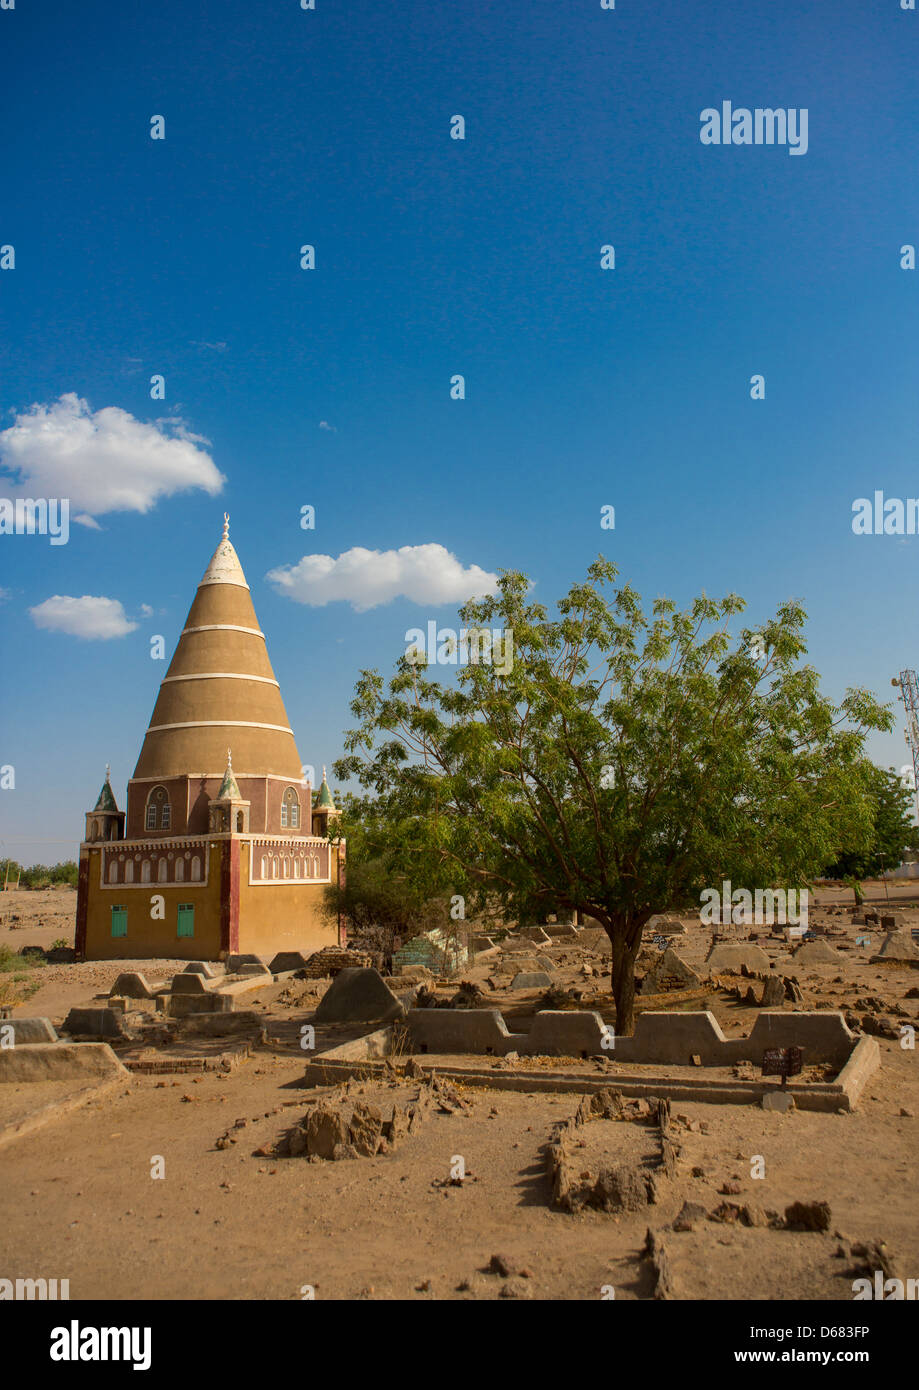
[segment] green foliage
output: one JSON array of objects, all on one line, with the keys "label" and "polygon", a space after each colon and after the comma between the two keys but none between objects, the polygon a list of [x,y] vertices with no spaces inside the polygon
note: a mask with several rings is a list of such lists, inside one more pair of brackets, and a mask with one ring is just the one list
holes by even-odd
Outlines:
[{"label": "green foliage", "polygon": [[790,601],[756,633],[744,628],[732,644],[727,625],[745,606],[740,598],[697,598],[686,611],[659,597],[646,617],[637,593],[627,585],[609,592],[618,571],[602,557],[559,603],[557,618],[530,600],[530,582],[520,573],[504,573],[497,594],[467,604],[460,615],[469,626],[513,633],[513,666],[469,662],[447,686],[403,655],[387,691],[378,672],[362,671],[351,708],[360,725],[349,736],[335,775],[357,778],[367,795],[362,809],[388,865],[397,865],[407,881],[467,896],[467,912],[494,894],[514,916],[574,908],[601,921],[611,938],[618,1028],[631,1028],[635,958],[648,917],[676,908],[725,878],[745,886],[796,886],[813,878],[827,862],[868,842],[874,815],[860,769],[867,730],[890,728],[893,716],[865,690],[850,690],[837,708],[819,692],[817,672],[802,663],[804,609]]},{"label": "green foliage", "polygon": [[871,811],[869,834],[858,848],[844,852],[825,870],[825,876],[843,880],[854,884],[859,880],[876,877],[886,869],[895,868],[901,861],[904,851],[912,847],[916,837],[916,828],[912,823],[914,794],[893,768],[886,770],[866,761],[856,771],[862,780],[863,794],[868,800]]},{"label": "green foliage", "polygon": [[43,956],[29,955],[24,956],[14,951],[8,945],[0,945],[0,973],[7,974],[13,974],[14,978],[20,978],[18,972],[28,971],[46,964]]},{"label": "green foliage", "polygon": [[[78,882],[79,867],[77,861],[64,861],[51,866],[39,864],[21,868],[20,886],[29,889],[47,888],[59,884],[68,884],[76,889]],[[9,865],[9,879],[15,883],[17,872],[21,867],[14,861],[9,860],[0,865],[0,885],[6,875],[6,866]]]},{"label": "green foliage", "polygon": [[410,879],[399,869],[395,855],[384,853],[384,838],[371,811],[364,822],[359,818],[354,798],[345,799],[338,831],[347,841],[347,861],[344,886],[331,884],[325,891],[324,912],[329,919],[337,919],[340,913],[347,920],[349,938],[358,938],[373,949],[391,955],[394,936],[406,940],[419,933],[448,925],[449,921],[445,901],[426,894],[426,875]]}]

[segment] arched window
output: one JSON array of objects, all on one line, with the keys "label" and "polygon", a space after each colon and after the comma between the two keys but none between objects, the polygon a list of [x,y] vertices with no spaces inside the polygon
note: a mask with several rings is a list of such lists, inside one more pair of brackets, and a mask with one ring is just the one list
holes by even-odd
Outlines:
[{"label": "arched window", "polygon": [[261,875],[262,879],[266,879],[269,875],[268,860],[267,856],[261,856]]},{"label": "arched window", "polygon": [[125,864],[125,869],[124,880],[127,884],[133,882],[134,878],[134,861],[129,858]]},{"label": "arched window", "polygon": [[191,861],[191,877],[192,881],[200,881],[201,877],[201,859],[196,854]]},{"label": "arched window", "polygon": [[279,859],[275,856],[272,861],[272,877],[277,878],[279,877]]},{"label": "arched window", "polygon": [[148,795],[146,809],[145,828],[148,832],[159,828],[165,830],[171,828],[171,808],[166,787],[158,786],[151,789]]},{"label": "arched window", "polygon": [[244,816],[242,811],[237,812],[237,833],[243,833],[244,829]]},{"label": "arched window", "polygon": [[151,880],[151,864],[149,860],[143,859],[141,867],[141,883],[149,883]]},{"label": "arched window", "polygon": [[286,855],[283,860],[283,876],[285,879],[290,877],[290,859]]},{"label": "arched window", "polygon": [[168,864],[166,858],[160,858],[158,865],[158,881],[162,883],[167,881],[168,873]]},{"label": "arched window", "polygon": [[300,807],[298,794],[293,787],[288,787],[283,794],[281,806],[281,828],[298,828],[300,824]]},{"label": "arched window", "polygon": [[175,862],[175,879],[178,883],[184,880],[185,872],[184,874],[185,868],[184,859],[178,856]]},{"label": "arched window", "polygon": [[109,882],[113,884],[118,882],[118,869],[117,862],[111,861],[109,868],[109,872],[108,876]]}]

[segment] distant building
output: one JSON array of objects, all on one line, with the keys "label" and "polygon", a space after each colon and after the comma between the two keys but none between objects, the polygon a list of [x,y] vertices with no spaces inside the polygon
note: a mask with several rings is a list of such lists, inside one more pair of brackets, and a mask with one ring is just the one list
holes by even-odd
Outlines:
[{"label": "distant building", "polygon": [[80,848],[76,950],[85,959],[166,957],[208,960],[243,951],[270,956],[283,949],[310,951],[344,942],[343,929],[319,915],[325,884],[343,881],[345,846],[327,841],[328,828],[338,815],[325,775],[317,795],[302,777],[302,765],[240,562],[229,539],[226,517],[223,536],[203,576],[160,690],[127,795],[126,812],[119,811],[108,775],[93,810],[86,814],[85,838]]}]

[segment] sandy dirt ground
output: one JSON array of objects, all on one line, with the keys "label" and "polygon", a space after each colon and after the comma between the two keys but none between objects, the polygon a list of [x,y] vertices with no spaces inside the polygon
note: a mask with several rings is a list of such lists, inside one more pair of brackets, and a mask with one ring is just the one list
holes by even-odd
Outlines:
[{"label": "sandy dirt ground", "polygon": [[[674,1130],[680,1149],[674,1178],[663,1185],[659,1202],[634,1213],[564,1212],[551,1207],[545,1149],[557,1123],[573,1115],[579,1097],[460,1088],[468,1108],[449,1115],[429,1108],[419,1133],[403,1138],[394,1153],[333,1163],[276,1155],[275,1148],[291,1125],[317,1103],[296,1038],[323,988],[287,981],[256,996],[271,1044],[256,1044],[248,1061],[226,1074],[133,1076],[121,1090],[0,1149],[4,1217],[0,1230],[0,1269],[5,1277],[69,1278],[72,1299],[302,1298],[310,1288],[319,1299],[599,1299],[610,1286],[618,1299],[649,1299],[654,1291],[654,1271],[643,1251],[648,1227],[664,1235],[679,1299],[851,1300],[853,1273],[844,1242],[884,1240],[904,1277],[919,1277],[919,1223],[915,1196],[919,1164],[919,1088],[914,1051],[880,1037],[881,1063],[853,1114],[769,1113],[752,1106],[673,1103]],[[851,926],[838,964],[797,971],[784,945],[768,944],[782,974],[797,975],[807,1008],[848,1009],[866,995],[897,1011],[897,1022],[917,1020],[919,969],[870,966]],[[40,967],[41,987],[14,1012],[62,1020],[69,1007],[104,994],[122,968],[140,969],[155,979],[171,973],[166,962],[107,963]],[[726,1200],[782,1214],[790,1202],[826,1201],[833,1215],[824,1234],[701,1220],[691,1231],[673,1232],[672,1222],[686,1200],[713,1212]],[[552,948],[559,984],[577,984],[604,1011],[603,957],[569,945]],[[759,1010],[710,988],[684,1006],[712,1008],[726,1033],[748,1032]],[[531,1018],[539,995],[489,988],[495,963],[481,962],[472,973],[507,1017]],[[636,1137],[615,1120],[592,1124],[584,1161],[600,1146],[611,1157],[632,1154]],[[406,1083],[375,1079],[351,1083],[341,1100],[385,1107],[404,1097]],[[709,945],[709,935],[697,925],[674,945],[698,969]],[[33,944],[32,931],[66,935],[60,924],[0,927],[0,943]],[[6,1113],[19,1115],[23,1097],[7,1094]],[[488,1271],[497,1253],[509,1275]],[[461,1158],[466,1178],[450,1182]],[[229,1132],[237,1142],[216,1147]],[[871,951],[884,938],[874,930]]]}]

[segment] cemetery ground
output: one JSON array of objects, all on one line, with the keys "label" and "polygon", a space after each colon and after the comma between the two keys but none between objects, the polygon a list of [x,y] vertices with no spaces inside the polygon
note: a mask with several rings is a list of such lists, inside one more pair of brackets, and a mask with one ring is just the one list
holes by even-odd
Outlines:
[{"label": "cemetery ground", "polygon": [[[831,964],[797,967],[785,942],[759,939],[780,976],[795,979],[801,998],[782,1005],[785,1011],[825,1009],[886,1024],[876,1035],[881,1060],[852,1111],[765,1111],[758,1105],[672,1101],[668,1124],[675,1157],[671,1173],[648,1185],[655,1199],[566,1210],[554,1204],[548,1154],[561,1125],[577,1113],[582,1095],[498,1089],[517,1062],[479,1057],[495,1073],[496,1086],[436,1085],[406,1061],[334,1086],[305,1087],[308,1062],[298,1043],[330,981],[286,978],[255,989],[239,1007],[260,1016],[252,1036],[208,1045],[239,1050],[226,1070],[134,1072],[105,1093],[0,1146],[5,1201],[0,1274],[69,1279],[71,1299],[300,1299],[309,1287],[318,1299],[601,1299],[707,1299],[852,1301],[852,1282],[878,1253],[902,1279],[919,1277],[919,1231],[915,1217],[919,1096],[915,1051],[901,1047],[895,1031],[919,1016],[919,969],[870,962],[885,933],[852,923],[843,891],[821,893],[811,922],[839,952]],[[748,1034],[762,1008],[747,998],[763,981],[704,969],[712,931],[684,916],[685,933],[670,943],[700,978],[698,987],[639,997],[640,1008],[712,1010],[727,1038]],[[139,970],[152,982],[168,978],[184,963],[131,961],[40,965],[26,982],[36,990],[11,1007],[13,1017],[49,1017],[59,1030],[72,1006],[101,1006],[121,970]],[[381,1116],[418,1110],[417,1121],[381,1152],[334,1161],[309,1156],[290,1140],[312,1113],[337,1108],[347,1115],[365,1105]],[[612,1016],[603,933],[587,930],[538,946],[556,991],[581,994],[569,1004]],[[573,1131],[570,1153],[575,1170],[626,1159],[650,1170],[656,1141],[653,1106],[624,1099],[636,1123],[604,1117]],[[427,982],[446,1001],[466,979],[521,1032],[544,1004],[543,990],[511,988],[528,949],[518,941],[450,980]],[[72,932],[72,894],[51,891],[3,895],[0,946],[46,945]],[[0,1085],[0,1129],[38,1107],[67,1101],[67,1082]],[[600,1078],[615,1092],[616,1062],[576,1060],[567,1067]],[[317,1027],[317,1049],[370,1029]],[[889,896],[903,905],[916,902],[916,890],[896,884]],[[886,905],[884,885],[869,885],[869,904]],[[905,922],[919,924],[919,909],[904,908]],[[666,1251],[666,1287],[662,1287],[659,1250]],[[558,1059],[532,1059],[550,1069]]]}]

